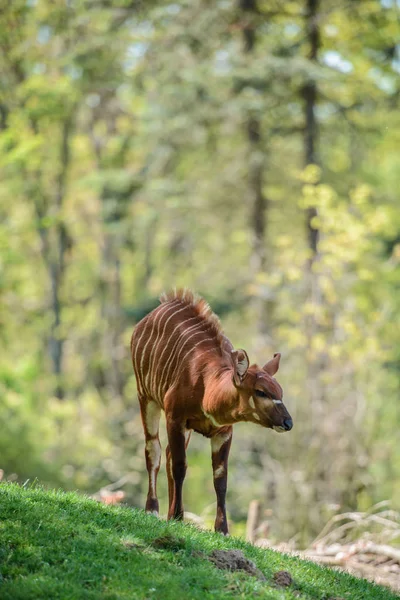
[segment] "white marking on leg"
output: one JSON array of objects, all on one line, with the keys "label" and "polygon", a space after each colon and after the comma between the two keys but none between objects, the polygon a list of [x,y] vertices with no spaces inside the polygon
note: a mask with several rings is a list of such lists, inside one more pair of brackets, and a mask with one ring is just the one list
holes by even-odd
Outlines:
[{"label": "white marking on leg", "polygon": [[253,412],[253,416],[256,420],[260,421],[261,420],[259,416],[256,412]]},{"label": "white marking on leg", "polygon": [[213,473],[214,479],[216,479],[222,477],[225,473],[225,468],[223,464],[219,466],[214,470],[214,475]]},{"label": "white marking on leg", "polygon": [[147,455],[150,463],[149,478],[149,493],[152,498],[156,499],[156,473],[159,468],[161,459],[161,446],[158,438],[159,422],[161,411],[161,409],[155,402],[151,401],[145,405],[144,420],[146,436],[150,436],[154,439],[148,439],[145,446]]},{"label": "white marking on leg", "polygon": [[253,398],[251,397],[250,396],[249,403],[250,407],[254,410],[255,410],[255,403]]},{"label": "white marking on leg", "polygon": [[150,495],[154,500],[156,497],[155,491],[156,487],[156,472],[160,465],[161,457],[161,447],[160,443],[158,439],[148,440],[146,443],[146,451],[148,455],[151,464],[150,473]]},{"label": "white marking on leg", "polygon": [[145,410],[145,422],[148,434],[152,437],[158,435],[159,426],[159,422],[161,413],[161,409],[158,404],[152,401],[147,403]]},{"label": "white marking on leg", "polygon": [[218,452],[221,448],[232,436],[232,432],[227,432],[229,433],[222,433],[218,434],[211,438],[211,443],[212,453],[214,454]]}]

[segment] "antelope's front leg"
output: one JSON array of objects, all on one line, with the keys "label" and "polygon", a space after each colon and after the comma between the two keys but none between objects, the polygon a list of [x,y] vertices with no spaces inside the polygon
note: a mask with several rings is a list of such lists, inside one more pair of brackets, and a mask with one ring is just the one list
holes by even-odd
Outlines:
[{"label": "antelope's front leg", "polygon": [[170,458],[171,464],[167,466],[167,471],[170,481],[170,476],[172,475],[173,482],[169,481],[173,485],[169,487],[170,491],[170,502],[168,514],[168,519],[173,519],[182,520],[184,513],[182,493],[183,484],[187,469],[186,456],[186,446],[185,427],[182,423],[178,423],[174,421],[169,421],[167,417],[167,429],[169,448],[167,462]]},{"label": "antelope's front leg", "polygon": [[228,529],[225,503],[227,487],[228,461],[232,438],[232,427],[226,427],[211,438],[212,460],[214,486],[217,498],[217,511],[215,523],[215,531],[220,532],[226,536],[228,533]]}]

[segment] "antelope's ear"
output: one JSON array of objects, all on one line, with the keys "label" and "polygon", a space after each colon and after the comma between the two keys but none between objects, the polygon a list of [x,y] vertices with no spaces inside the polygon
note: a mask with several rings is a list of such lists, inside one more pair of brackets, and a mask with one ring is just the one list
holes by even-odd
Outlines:
[{"label": "antelope's ear", "polygon": [[278,371],[281,355],[280,353],[274,353],[274,358],[269,361],[263,366],[263,370],[271,376],[272,376]]},{"label": "antelope's ear", "polygon": [[233,376],[234,382],[238,387],[245,377],[247,373],[249,366],[249,359],[247,354],[244,350],[240,349],[241,350],[233,351],[231,352],[231,356],[234,369],[234,374]]}]

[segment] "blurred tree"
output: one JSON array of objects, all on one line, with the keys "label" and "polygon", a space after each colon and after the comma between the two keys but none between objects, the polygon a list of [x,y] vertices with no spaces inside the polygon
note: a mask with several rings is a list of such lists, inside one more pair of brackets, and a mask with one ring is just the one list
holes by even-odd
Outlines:
[{"label": "blurred tree", "polygon": [[[270,512],[271,536],[307,541],[336,509],[363,508],[383,498],[399,499],[398,393],[400,379],[398,344],[400,215],[398,210],[400,61],[398,3],[376,0],[339,5],[330,1],[197,0],[138,2],[120,0],[49,3],[17,0],[4,6],[0,26],[0,299],[0,337],[5,349],[0,358],[0,412],[7,431],[0,439],[1,466],[9,477],[38,477],[48,483],[92,492],[109,483],[124,482],[128,501],[141,506],[145,480],[142,435],[128,345],[132,326],[157,304],[157,296],[164,288],[187,285],[203,294],[222,318],[227,335],[261,364],[277,349],[283,353],[280,379],[296,425],[291,434],[283,437],[248,426],[237,427],[233,452],[230,505],[235,523],[245,518],[249,500],[262,496]],[[203,441],[195,437],[191,443],[192,484],[186,489],[188,509],[201,512],[212,497]]]},{"label": "blurred tree", "polygon": [[[245,127],[249,147],[248,158],[248,191],[247,196],[249,200],[250,214],[250,222],[252,242],[252,250],[250,258],[250,271],[253,279],[265,276],[267,271],[266,248],[266,229],[268,201],[265,193],[266,147],[263,138],[261,119],[259,112],[260,106],[250,106],[246,108]],[[239,0],[239,7],[241,11],[239,25],[243,32],[243,49],[245,56],[245,65],[248,69],[254,57],[257,22],[260,18],[260,12],[256,0]],[[267,329],[271,324],[271,317],[266,310],[266,303],[264,298],[257,297],[255,304],[257,332],[262,335],[267,334]],[[255,94],[260,95],[259,87],[260,81],[253,88],[251,79],[241,85],[241,92],[245,93],[248,86]]]}]

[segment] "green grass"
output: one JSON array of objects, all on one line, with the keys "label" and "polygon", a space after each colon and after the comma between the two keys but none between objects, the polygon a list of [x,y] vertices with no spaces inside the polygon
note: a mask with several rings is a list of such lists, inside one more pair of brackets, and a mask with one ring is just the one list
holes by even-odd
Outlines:
[{"label": "green grass", "polygon": [[[194,600],[239,598],[292,599],[296,598],[326,600],[331,597],[365,600],[390,600],[398,597],[386,589],[332,570],[269,550],[254,547],[240,539],[224,537],[218,534],[203,532],[192,526],[179,523],[162,521],[141,511],[122,507],[107,507],[77,494],[48,491],[36,488],[25,489],[13,484],[0,484],[0,600],[75,600],[79,599],[108,600],[137,599]],[[231,572],[218,570],[205,557],[215,548],[222,549],[240,548],[247,557],[253,560],[266,577],[266,583],[239,571]],[[294,580],[293,586],[284,590],[273,587],[272,576],[278,570],[289,570]],[[166,536],[166,543],[156,539]]]}]

